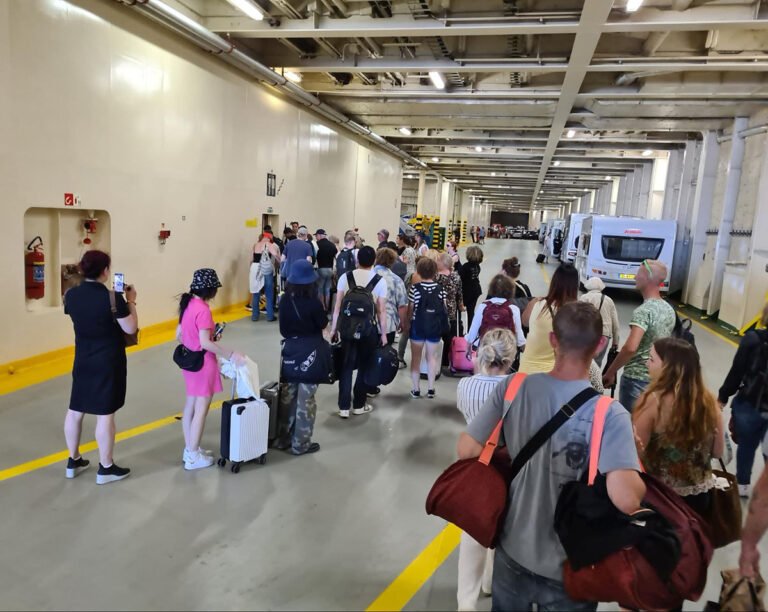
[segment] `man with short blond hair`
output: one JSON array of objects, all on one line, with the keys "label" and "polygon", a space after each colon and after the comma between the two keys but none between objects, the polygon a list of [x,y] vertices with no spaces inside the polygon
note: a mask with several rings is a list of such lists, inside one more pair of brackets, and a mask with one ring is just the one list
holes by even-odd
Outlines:
[{"label": "man with short blond hair", "polygon": [[671,336],[676,325],[676,314],[674,308],[661,297],[660,288],[667,277],[667,266],[658,260],[644,260],[640,265],[635,278],[636,288],[643,296],[645,302],[634,311],[630,324],[630,335],[616,358],[603,376],[603,383],[607,388],[615,383],[618,370],[624,367],[619,392],[619,399],[623,406],[631,412],[636,402],[649,383],[650,377],[647,364],[653,343],[658,339]]}]

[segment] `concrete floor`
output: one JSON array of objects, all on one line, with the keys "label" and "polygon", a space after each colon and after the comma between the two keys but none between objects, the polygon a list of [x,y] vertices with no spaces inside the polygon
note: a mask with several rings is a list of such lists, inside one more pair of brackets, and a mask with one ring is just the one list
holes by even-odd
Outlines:
[{"label": "concrete floor", "polygon": [[[375,412],[343,421],[336,416],[336,387],[320,387],[315,438],[322,446],[321,453],[297,458],[273,450],[266,466],[246,466],[238,476],[215,468],[187,474],[179,465],[183,441],[180,424],[170,425],[117,444],[116,461],[133,469],[132,477],[123,482],[97,488],[94,468],[72,481],[65,480],[63,463],[0,483],[0,609],[187,609],[354,610],[366,608],[444,526],[440,520],[424,515],[424,498],[435,477],[453,460],[456,439],[464,424],[455,406],[456,379],[440,379],[437,400],[410,401],[408,372],[404,370],[374,403]],[[71,384],[67,375],[0,398],[0,470],[65,449],[62,422]],[[179,412],[183,404],[184,388],[179,371],[171,360],[171,344],[142,351],[129,357],[128,404],[117,414],[120,431]],[[262,382],[276,379],[277,368],[278,327],[263,320],[255,324],[246,319],[229,325],[225,342],[258,360]],[[487,240],[482,281],[486,285],[504,258],[515,254],[524,262],[522,279],[540,296],[546,288],[545,274],[533,263],[538,244],[534,242]],[[455,610],[456,552],[408,604],[408,610]],[[714,391],[721,385],[735,351],[732,345],[700,328],[694,328],[708,383]],[[719,569],[736,566],[738,544],[716,553],[705,598],[716,599],[720,589]],[[622,292],[615,294],[624,330],[639,297]],[[219,412],[210,414],[203,446],[218,450]],[[93,420],[88,420],[84,440],[92,439]],[[95,465],[97,454],[87,455]]]}]

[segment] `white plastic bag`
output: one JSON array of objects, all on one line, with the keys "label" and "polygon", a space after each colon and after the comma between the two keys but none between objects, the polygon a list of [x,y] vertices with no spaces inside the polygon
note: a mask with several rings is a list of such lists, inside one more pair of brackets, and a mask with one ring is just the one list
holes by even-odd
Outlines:
[{"label": "white plastic bag", "polygon": [[220,373],[227,378],[234,380],[233,387],[233,396],[240,398],[259,398],[260,383],[258,367],[257,363],[246,356],[244,365],[236,366],[234,362],[226,359],[219,358]]}]

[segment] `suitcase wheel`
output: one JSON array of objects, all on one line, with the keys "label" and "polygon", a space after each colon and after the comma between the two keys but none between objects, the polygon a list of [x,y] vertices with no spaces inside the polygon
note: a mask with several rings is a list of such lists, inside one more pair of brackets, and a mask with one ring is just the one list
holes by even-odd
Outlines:
[{"label": "suitcase wheel", "polygon": [[227,460],[222,457],[218,459],[217,463],[219,467],[225,467],[227,463]]},{"label": "suitcase wheel", "polygon": [[231,467],[231,472],[236,474],[240,472],[240,463],[233,463]]},{"label": "suitcase wheel", "polygon": [[255,461],[260,465],[265,465],[267,460],[267,456],[268,455],[264,454]]}]

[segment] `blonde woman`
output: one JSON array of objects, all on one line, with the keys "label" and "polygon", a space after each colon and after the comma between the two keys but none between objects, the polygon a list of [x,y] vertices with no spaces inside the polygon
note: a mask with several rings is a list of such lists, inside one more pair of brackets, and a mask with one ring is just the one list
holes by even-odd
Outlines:
[{"label": "blonde woman", "polygon": [[[508,329],[497,328],[489,331],[482,338],[476,355],[473,359],[475,375],[460,380],[457,391],[457,404],[468,425],[478,413],[491,393],[505,378],[509,373],[516,354],[517,348],[514,334]],[[461,533],[459,552],[457,601],[459,610],[475,610],[478,597],[481,590],[486,594],[490,594],[493,565],[493,550],[487,549],[465,533]]]}]

